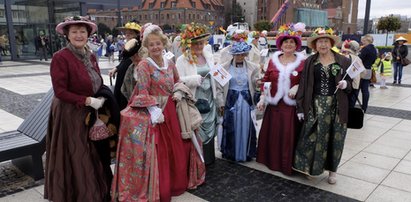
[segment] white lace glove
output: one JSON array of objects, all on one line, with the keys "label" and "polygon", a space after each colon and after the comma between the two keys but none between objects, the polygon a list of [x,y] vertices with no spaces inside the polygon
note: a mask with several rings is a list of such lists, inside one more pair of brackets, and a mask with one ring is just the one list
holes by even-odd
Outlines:
[{"label": "white lace glove", "polygon": [[304,120],[304,113],[297,113],[298,120],[300,121],[300,122]]},{"label": "white lace glove", "polygon": [[342,80],[338,82],[337,88],[342,89],[346,89],[347,87],[347,81],[346,80]]},{"label": "white lace glove", "polygon": [[161,123],[165,122],[164,121],[164,116],[162,112],[162,109],[158,108],[160,107],[155,106],[151,106],[146,108],[148,109],[148,110],[151,116],[151,120],[152,124]]},{"label": "white lace glove", "polygon": [[102,107],[106,99],[102,97],[96,98],[92,97],[88,97],[90,98],[90,103],[87,105],[85,106],[89,106],[95,109],[96,110],[97,110]]}]

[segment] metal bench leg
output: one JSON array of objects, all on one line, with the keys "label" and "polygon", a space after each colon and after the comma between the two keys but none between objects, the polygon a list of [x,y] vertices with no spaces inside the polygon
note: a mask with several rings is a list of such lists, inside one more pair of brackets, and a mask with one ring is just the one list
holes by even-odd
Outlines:
[{"label": "metal bench leg", "polygon": [[35,181],[39,180],[44,178],[44,173],[42,159],[42,155],[40,154],[35,154],[35,155],[23,157],[17,159],[13,159],[12,161],[13,165],[20,169],[23,172],[28,175],[29,175],[34,178]]},{"label": "metal bench leg", "polygon": [[35,154],[37,155],[32,155],[33,169],[33,174],[32,176],[36,181],[44,178],[44,171],[43,166],[42,155],[38,154],[39,155]]}]

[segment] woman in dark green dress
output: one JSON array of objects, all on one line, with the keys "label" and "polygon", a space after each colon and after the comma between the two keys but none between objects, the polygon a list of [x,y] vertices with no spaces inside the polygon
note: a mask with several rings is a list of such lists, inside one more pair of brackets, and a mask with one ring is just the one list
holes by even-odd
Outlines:
[{"label": "woman in dark green dress", "polygon": [[328,181],[331,185],[336,183],[336,173],[343,151],[345,138],[347,131],[348,109],[348,96],[351,90],[351,80],[348,75],[344,78],[346,71],[350,64],[349,59],[331,50],[334,45],[340,41],[339,36],[334,36],[331,28],[324,29],[319,28],[314,31],[312,36],[308,38],[307,43],[309,47],[316,51],[317,53],[307,58],[300,82],[296,98],[297,102],[297,116],[300,121],[304,121],[302,131],[298,138],[293,165],[293,169],[307,175],[321,175],[326,170],[330,171]]}]

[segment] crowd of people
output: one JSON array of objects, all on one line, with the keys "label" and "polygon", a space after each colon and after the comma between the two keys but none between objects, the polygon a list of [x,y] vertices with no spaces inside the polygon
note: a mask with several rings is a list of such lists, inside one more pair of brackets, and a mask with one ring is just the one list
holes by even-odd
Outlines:
[{"label": "crowd of people", "polygon": [[[261,55],[266,48],[259,32],[236,31],[229,36],[231,44],[217,52],[208,44],[210,33],[207,26],[197,23],[183,25],[177,42],[173,44],[158,25],[150,23],[141,26],[135,20],[119,28],[124,35],[120,64],[109,71],[109,76],[116,79],[113,93],[103,82],[96,55],[90,46],[90,41],[99,42],[94,36],[97,26],[86,17],[74,16],[67,18],[56,27],[57,32],[65,36],[68,42],[66,47],[55,53],[52,59],[50,71],[55,96],[52,103],[48,128],[44,198],[54,201],[170,201],[172,196],[180,195],[189,189],[194,189],[206,182],[207,166],[215,162],[216,141],[223,158],[235,162],[246,162],[254,159],[270,169],[288,175],[300,173],[309,177],[320,175],[325,171],[329,171],[328,184],[337,183],[337,170],[343,151],[347,127],[349,107],[354,107],[359,91],[363,94],[363,110],[366,111],[369,97],[369,88],[373,63],[384,76],[390,72],[388,54],[380,54],[379,60],[370,35],[364,35],[360,44],[353,40],[342,41],[330,28],[316,28],[307,40],[307,46],[315,52],[309,55],[301,53],[302,45],[301,36],[306,26],[302,23],[284,25],[279,28],[276,40],[277,51],[273,54]],[[404,40],[400,38],[393,54],[395,82],[401,83],[402,68],[398,61],[406,55],[402,47]],[[345,76],[350,65],[354,60],[361,60],[366,70],[363,74],[355,78]],[[257,113],[263,113],[261,129],[257,131],[256,118]],[[333,47],[341,44],[341,51],[337,53]],[[113,174],[110,168],[111,161],[115,162]],[[115,159],[109,154],[115,147]],[[225,76],[230,80],[223,82]],[[98,141],[95,136],[102,137]]]}]

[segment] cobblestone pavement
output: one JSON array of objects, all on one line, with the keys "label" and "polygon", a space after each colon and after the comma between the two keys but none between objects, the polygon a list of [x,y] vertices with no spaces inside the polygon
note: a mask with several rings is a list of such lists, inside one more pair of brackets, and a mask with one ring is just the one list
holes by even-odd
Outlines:
[{"label": "cobblestone pavement", "polygon": [[[195,190],[190,190],[187,197],[173,198],[173,201],[231,201],[359,201],[411,201],[411,159],[411,134],[406,132],[411,130],[411,102],[407,101],[411,96],[411,81],[401,87],[390,85],[388,90],[371,89],[372,96],[366,118],[365,127],[361,130],[350,130],[347,138],[339,173],[339,182],[335,185],[327,185],[325,174],[313,180],[308,180],[298,175],[288,177],[276,172],[271,171],[254,161],[240,164],[229,162],[218,158],[214,164],[207,167],[206,183]],[[15,73],[3,73],[0,65],[0,109],[23,119],[27,116],[46,92],[30,94],[19,93],[4,86],[1,82],[16,78],[40,77],[48,75],[47,64],[36,62],[32,63],[36,65],[44,65],[45,71]],[[43,184],[43,179],[36,182],[13,166],[10,161],[0,163],[0,197],[0,201],[18,198],[21,193]],[[7,66],[21,68],[26,66],[32,62],[21,62]],[[107,78],[108,67],[102,69],[102,73]],[[42,196],[41,187],[36,189],[36,194]],[[405,77],[411,80],[410,70]]]}]

